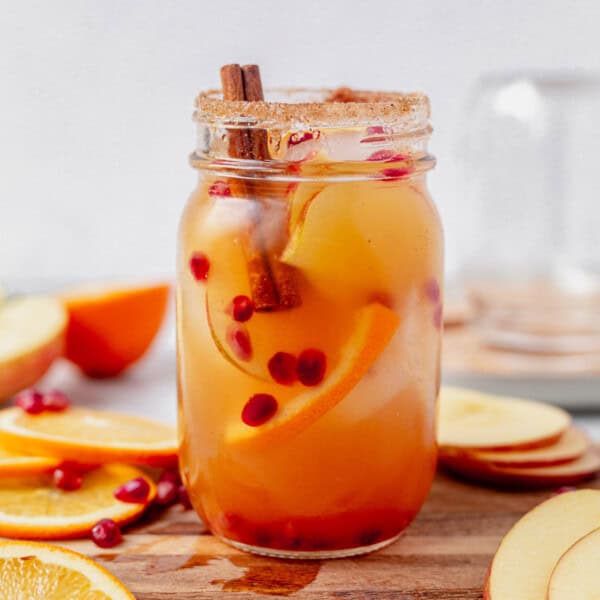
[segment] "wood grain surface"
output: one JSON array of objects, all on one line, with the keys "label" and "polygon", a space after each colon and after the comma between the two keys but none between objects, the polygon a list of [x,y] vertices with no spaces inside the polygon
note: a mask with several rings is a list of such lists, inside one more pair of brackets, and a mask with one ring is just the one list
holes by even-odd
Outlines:
[{"label": "wood grain surface", "polygon": [[[502,536],[522,514],[552,494],[552,490],[529,492],[500,491],[471,485],[439,473],[427,502],[420,515],[398,542],[379,552],[361,557],[328,561],[287,561],[258,557],[234,550],[211,536],[193,512],[174,507],[163,512],[151,512],[141,522],[127,530],[124,544],[112,550],[101,550],[88,541],[72,541],[64,545],[94,557],[124,582],[139,600],[197,600],[213,598],[229,600],[257,600],[261,598],[376,600],[474,600],[482,598],[481,590],[488,566]],[[581,487],[600,487],[597,479]]]}]

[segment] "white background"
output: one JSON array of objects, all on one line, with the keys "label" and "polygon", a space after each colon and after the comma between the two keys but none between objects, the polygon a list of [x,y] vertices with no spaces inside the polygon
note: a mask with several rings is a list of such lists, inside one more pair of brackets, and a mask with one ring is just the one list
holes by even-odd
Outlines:
[{"label": "white background", "polygon": [[435,132],[431,147],[440,161],[430,183],[446,223],[449,267],[457,265],[456,241],[469,232],[469,222],[461,203],[461,178],[457,170],[460,133],[467,93],[479,75],[489,70],[533,68],[600,69],[600,1],[518,0],[431,0],[422,2],[329,0],[275,1],[192,0],[178,1],[139,0],[5,1],[0,2],[0,279],[64,279],[172,275],[177,219],[195,179],[186,159],[192,145],[191,105],[197,90],[218,84],[218,67],[225,62],[260,62],[266,85],[337,85],[427,91],[432,98]]}]

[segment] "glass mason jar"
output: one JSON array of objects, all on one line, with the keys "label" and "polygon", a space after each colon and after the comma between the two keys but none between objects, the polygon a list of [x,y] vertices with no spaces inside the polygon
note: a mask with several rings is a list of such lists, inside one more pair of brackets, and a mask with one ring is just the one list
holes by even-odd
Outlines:
[{"label": "glass mason jar", "polygon": [[443,236],[438,214],[426,188],[425,175],[435,162],[427,153],[429,102],[424,95],[339,91],[272,92],[266,102],[223,101],[217,92],[202,93],[197,101],[198,144],[190,159],[200,178],[182,217],[179,240],[177,309],[180,457],[182,474],[193,505],[213,533],[238,548],[262,554],[293,558],[342,557],[378,549],[395,539],[419,511],[429,491],[436,465],[435,404],[439,386],[442,309]]}]

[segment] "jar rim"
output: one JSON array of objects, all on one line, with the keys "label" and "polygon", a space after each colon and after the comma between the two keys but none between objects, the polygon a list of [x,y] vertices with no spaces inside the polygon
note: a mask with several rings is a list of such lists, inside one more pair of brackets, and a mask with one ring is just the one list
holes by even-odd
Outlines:
[{"label": "jar rim", "polygon": [[267,100],[254,102],[223,100],[221,90],[208,90],[200,93],[195,102],[194,120],[207,125],[225,125],[229,127],[297,128],[302,127],[349,127],[379,125],[397,126],[410,131],[428,128],[430,113],[430,104],[428,96],[421,92],[403,92],[358,90],[345,87],[335,88],[274,88],[265,90]]}]

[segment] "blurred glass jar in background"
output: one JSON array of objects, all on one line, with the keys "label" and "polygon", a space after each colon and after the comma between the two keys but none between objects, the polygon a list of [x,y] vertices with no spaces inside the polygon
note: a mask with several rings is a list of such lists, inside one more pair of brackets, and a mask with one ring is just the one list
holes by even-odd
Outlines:
[{"label": "blurred glass jar in background", "polygon": [[597,173],[600,154],[600,76],[547,73],[489,75],[479,81],[466,114],[466,136],[464,149],[465,213],[468,219],[462,242],[463,265],[460,279],[474,305],[480,332],[485,343],[507,349],[548,353],[575,353],[600,352],[600,178]]}]

